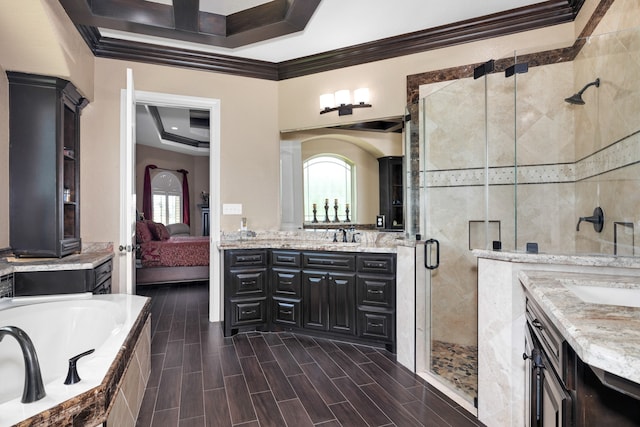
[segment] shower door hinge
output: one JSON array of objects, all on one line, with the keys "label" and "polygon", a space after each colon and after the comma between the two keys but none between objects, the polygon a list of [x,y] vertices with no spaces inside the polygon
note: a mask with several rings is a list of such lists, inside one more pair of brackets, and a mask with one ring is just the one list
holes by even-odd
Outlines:
[{"label": "shower door hinge", "polygon": [[492,59],[481,65],[475,68],[474,69],[474,79],[477,79],[490,73],[494,71],[495,67],[495,61]]},{"label": "shower door hinge", "polygon": [[511,77],[512,76],[517,73],[518,74],[528,73],[528,64],[529,63],[525,62],[523,63],[518,63],[511,66],[505,69],[505,78]]}]

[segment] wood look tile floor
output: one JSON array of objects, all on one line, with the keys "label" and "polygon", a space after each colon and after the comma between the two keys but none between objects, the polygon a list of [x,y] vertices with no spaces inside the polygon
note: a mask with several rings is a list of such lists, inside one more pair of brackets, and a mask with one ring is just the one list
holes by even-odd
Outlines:
[{"label": "wood look tile floor", "polygon": [[395,356],[386,350],[288,333],[246,333],[224,338],[222,323],[208,323],[208,292],[206,283],[165,286],[140,286],[137,294],[152,297],[152,370],[137,422],[137,426],[278,426],[300,427],[305,426],[483,426],[474,417],[395,361]]}]

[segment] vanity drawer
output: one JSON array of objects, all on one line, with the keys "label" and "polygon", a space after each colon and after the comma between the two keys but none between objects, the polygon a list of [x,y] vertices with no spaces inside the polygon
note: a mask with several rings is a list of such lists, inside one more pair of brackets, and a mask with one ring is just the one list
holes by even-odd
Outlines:
[{"label": "vanity drawer", "polygon": [[272,268],[272,294],[277,295],[291,297],[301,297],[301,274],[300,270],[295,270]]},{"label": "vanity drawer", "polygon": [[395,264],[396,257],[392,254],[373,254],[371,255],[358,255],[357,262],[357,271],[363,273],[386,274],[395,274]]},{"label": "vanity drawer", "polygon": [[280,267],[301,267],[301,253],[296,251],[282,251],[272,250],[272,265]]},{"label": "vanity drawer", "polygon": [[357,299],[359,305],[363,305],[387,308],[394,308],[395,284],[395,278],[391,276],[383,277],[373,275],[369,276],[365,275],[358,275],[357,284]]},{"label": "vanity drawer", "polygon": [[95,281],[95,288],[99,287],[103,282],[111,277],[112,267],[112,261],[110,260],[105,262],[97,267],[94,271]]},{"label": "vanity drawer", "polygon": [[232,250],[225,252],[225,263],[227,268],[240,267],[267,266],[267,250]]},{"label": "vanity drawer", "polygon": [[336,253],[314,252],[306,252],[302,254],[303,256],[303,268],[308,269],[333,270],[354,271],[356,258],[355,254]]},{"label": "vanity drawer", "polygon": [[272,317],[273,323],[283,325],[294,327],[301,327],[301,305],[300,300],[279,298],[273,298],[272,305]]},{"label": "vanity drawer", "polygon": [[231,301],[231,327],[235,327],[244,326],[252,324],[256,324],[265,323],[267,318],[266,299],[259,299],[257,300],[253,300]]},{"label": "vanity drawer", "polygon": [[395,327],[392,313],[382,311],[358,310],[358,335],[363,338],[367,338],[392,342],[394,341]]},{"label": "vanity drawer", "polygon": [[228,282],[226,285],[229,292],[229,297],[250,297],[266,295],[267,275],[267,268],[256,268],[248,269],[244,269],[232,270],[229,273],[227,278]]}]

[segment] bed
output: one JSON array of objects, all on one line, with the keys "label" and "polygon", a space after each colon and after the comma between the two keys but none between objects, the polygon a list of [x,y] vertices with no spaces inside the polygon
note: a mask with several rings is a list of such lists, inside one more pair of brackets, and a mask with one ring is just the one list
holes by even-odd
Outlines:
[{"label": "bed", "polygon": [[209,237],[189,236],[189,226],[185,224],[171,224],[166,226],[152,221],[137,221],[136,226],[136,237],[139,248],[137,252],[136,275],[136,284],[141,285],[173,283],[209,280]]}]

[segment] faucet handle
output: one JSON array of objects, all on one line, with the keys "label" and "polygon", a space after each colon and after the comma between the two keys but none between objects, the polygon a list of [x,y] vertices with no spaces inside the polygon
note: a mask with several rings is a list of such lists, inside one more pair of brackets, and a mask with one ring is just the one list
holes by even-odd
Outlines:
[{"label": "faucet handle", "polygon": [[66,385],[74,384],[82,380],[81,379],[78,374],[76,364],[78,360],[82,357],[92,354],[95,350],[94,348],[90,350],[86,351],[75,356],[69,359],[69,366],[67,376],[64,382],[65,386]]}]

